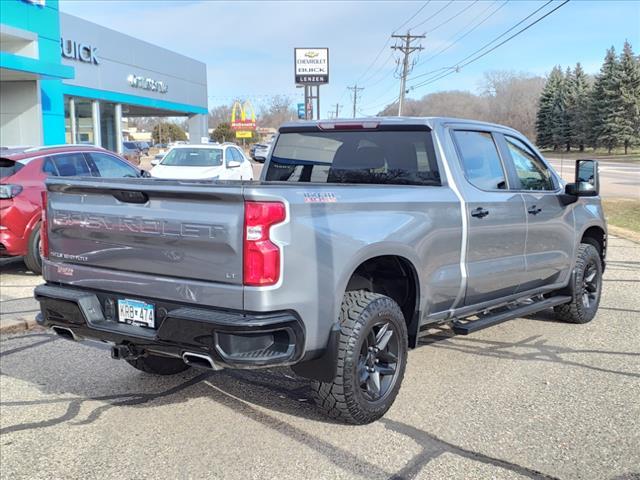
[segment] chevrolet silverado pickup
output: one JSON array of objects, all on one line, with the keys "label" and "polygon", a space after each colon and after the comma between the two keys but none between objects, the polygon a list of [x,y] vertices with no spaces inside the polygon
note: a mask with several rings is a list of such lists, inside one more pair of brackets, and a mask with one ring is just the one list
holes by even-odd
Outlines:
[{"label": "chevrolet silverado pickup", "polygon": [[311,381],[318,404],[329,416],[358,425],[379,419],[391,406],[403,380],[408,352],[431,325],[448,323],[456,334],[464,334],[551,307],[559,320],[581,324],[593,320],[600,300],[607,242],[606,226],[598,192],[598,164],[592,160],[577,160],[575,182],[565,184],[524,135],[504,126],[450,118],[368,118],[362,120],[288,123],[280,127],[259,181],[180,181],[156,179],[49,178],[42,239],[44,283],[34,293],[42,308],[37,321],[65,338],[97,340],[111,344],[111,357],[125,360],[137,369],[154,374],[175,374],[192,366],[214,370],[288,366]]}]

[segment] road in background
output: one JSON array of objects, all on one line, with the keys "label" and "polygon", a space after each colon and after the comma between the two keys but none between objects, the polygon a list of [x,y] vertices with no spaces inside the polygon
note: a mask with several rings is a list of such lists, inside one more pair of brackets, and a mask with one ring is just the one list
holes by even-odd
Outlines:
[{"label": "road in background", "polygon": [[[624,198],[631,198],[640,200],[640,162],[619,162],[607,160],[599,160],[600,184],[600,191],[603,198],[617,197]],[[551,158],[547,158],[555,170],[561,174],[562,178],[568,182],[573,182],[575,177],[575,160],[571,159]],[[584,158],[590,158],[587,153]]]},{"label": "road in background", "polygon": [[[8,479],[61,478],[172,478],[269,479],[273,478],[410,479],[633,479],[640,473],[640,323],[640,244],[611,236],[602,302],[597,317],[586,326],[556,322],[549,310],[465,336],[453,336],[448,328],[434,329],[410,355],[404,382],[394,406],[382,420],[360,428],[335,423],[320,415],[310,400],[309,382],[296,376],[288,369],[212,372],[192,370],[170,377],[154,377],[135,370],[123,361],[110,360],[107,345],[72,343],[40,330],[0,338],[0,477]],[[2,311],[33,310],[32,289],[41,279],[25,272],[19,261],[1,266]]]}]

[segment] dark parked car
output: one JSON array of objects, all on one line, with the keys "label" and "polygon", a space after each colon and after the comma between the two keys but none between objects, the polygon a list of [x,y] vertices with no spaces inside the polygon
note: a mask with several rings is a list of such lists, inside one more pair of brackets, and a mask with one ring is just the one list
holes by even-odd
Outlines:
[{"label": "dark parked car", "polygon": [[127,141],[123,142],[122,155],[126,160],[135,165],[139,165],[141,161],[141,157],[142,153],[138,147],[135,142]]},{"label": "dark parked car", "polygon": [[72,146],[44,147],[0,150],[0,256],[24,256],[25,265],[36,274],[41,272],[41,260],[39,251],[42,197],[45,187],[44,183],[47,177],[55,176],[114,177],[141,177],[147,174],[114,153],[94,146]]},{"label": "dark parked car", "polygon": [[148,155],[150,147],[150,146],[147,142],[141,141],[136,141],[132,143],[134,143],[140,151],[142,155]]}]

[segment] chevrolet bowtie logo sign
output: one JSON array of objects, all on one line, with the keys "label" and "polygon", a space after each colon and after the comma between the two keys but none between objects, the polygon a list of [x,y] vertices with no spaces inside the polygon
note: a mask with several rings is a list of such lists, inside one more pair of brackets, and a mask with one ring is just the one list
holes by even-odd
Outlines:
[{"label": "chevrolet bowtie logo sign", "polygon": [[308,58],[314,58],[320,55],[319,54],[317,51],[308,51],[304,53],[304,56]]}]

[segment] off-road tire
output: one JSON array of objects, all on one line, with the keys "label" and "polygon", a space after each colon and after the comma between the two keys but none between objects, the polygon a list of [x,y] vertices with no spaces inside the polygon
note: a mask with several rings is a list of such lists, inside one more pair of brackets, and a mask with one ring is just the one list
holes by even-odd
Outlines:
[{"label": "off-road tire", "polygon": [[130,365],[137,369],[146,373],[158,375],[173,375],[187,370],[189,367],[182,359],[152,355],[151,355],[133,360],[126,360]]},{"label": "off-road tire", "polygon": [[[602,265],[600,256],[597,249],[591,244],[581,243],[578,248],[575,269],[572,284],[568,287],[572,300],[568,303],[554,307],[555,316],[559,320],[571,323],[582,324],[590,322],[595,316],[597,311],[600,300],[602,287]],[[591,266],[595,268],[597,284],[597,288],[595,294],[595,299],[587,308],[583,301],[583,295],[585,292],[585,272]]]},{"label": "off-road tire", "polygon": [[39,223],[33,229],[29,238],[27,254],[24,257],[24,262],[28,270],[29,270],[36,274],[41,274],[42,270],[42,260],[40,250],[40,234],[41,224]]},{"label": "off-road tire", "polygon": [[[382,417],[392,405],[398,393],[404,374],[407,358],[408,344],[406,323],[401,310],[397,303],[387,296],[362,290],[346,292],[343,300],[340,313],[340,332],[336,373],[332,382],[313,381],[312,392],[315,401],[324,413],[337,420],[352,424],[365,424],[370,423]],[[382,320],[393,323],[393,327],[398,334],[399,339],[396,372],[396,376],[386,394],[378,402],[371,402],[364,397],[358,379],[358,367],[362,346],[369,331]]]}]

